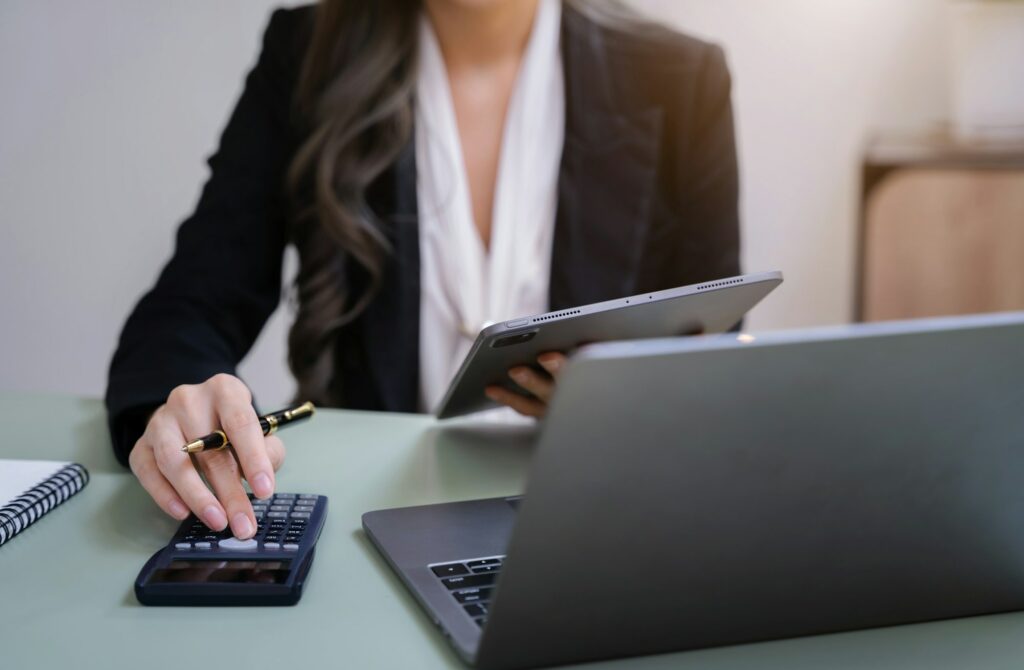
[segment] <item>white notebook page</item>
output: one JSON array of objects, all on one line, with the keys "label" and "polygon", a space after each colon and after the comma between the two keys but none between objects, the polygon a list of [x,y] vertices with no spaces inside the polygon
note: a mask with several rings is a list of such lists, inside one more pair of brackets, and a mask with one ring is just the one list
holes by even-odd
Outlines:
[{"label": "white notebook page", "polygon": [[0,459],[0,507],[4,506],[17,497],[46,480],[69,464],[68,462],[20,460],[6,460]]}]

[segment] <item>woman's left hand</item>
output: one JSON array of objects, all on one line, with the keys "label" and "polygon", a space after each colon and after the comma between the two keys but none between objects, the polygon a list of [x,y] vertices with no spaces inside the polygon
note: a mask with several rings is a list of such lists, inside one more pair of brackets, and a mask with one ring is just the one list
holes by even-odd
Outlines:
[{"label": "woman's left hand", "polygon": [[553,352],[540,355],[537,360],[547,374],[540,373],[527,366],[514,367],[509,370],[509,376],[520,387],[529,393],[534,397],[526,397],[498,386],[488,386],[485,391],[488,398],[500,404],[508,406],[522,415],[539,418],[545,415],[548,403],[552,397],[557,379],[567,360],[564,354]]}]

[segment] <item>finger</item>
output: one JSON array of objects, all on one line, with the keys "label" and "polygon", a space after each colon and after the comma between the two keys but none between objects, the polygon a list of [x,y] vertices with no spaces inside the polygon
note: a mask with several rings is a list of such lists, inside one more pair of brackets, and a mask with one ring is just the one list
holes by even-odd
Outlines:
[{"label": "finger", "polygon": [[230,448],[200,453],[197,459],[216,495],[226,511],[232,533],[239,539],[247,539],[253,536],[256,530],[256,522],[251,503],[241,482],[239,466]]},{"label": "finger", "polygon": [[492,400],[500,404],[510,407],[517,412],[523,415],[538,418],[542,417],[545,413],[546,409],[546,405],[539,401],[527,398],[497,386],[488,386],[485,391],[487,396]]},{"label": "finger", "polygon": [[266,451],[265,439],[256,413],[251,404],[251,394],[241,381],[228,375],[219,375],[209,380],[215,395],[214,405],[222,427],[233,447],[246,479],[249,483],[256,497],[263,499],[269,498],[273,494],[274,486],[274,470]]},{"label": "finger", "polygon": [[275,472],[282,466],[286,455],[286,450],[283,443],[280,438],[274,435],[265,437],[266,450],[272,466]]},{"label": "finger", "polygon": [[557,377],[568,360],[566,356],[558,352],[549,352],[543,354],[538,357],[538,362],[552,377],[557,379]]},{"label": "finger", "polygon": [[129,466],[145,490],[165,513],[180,521],[185,519],[189,515],[189,510],[170,484],[160,472],[155,460],[152,448],[140,438],[129,455]]},{"label": "finger", "polygon": [[554,384],[553,380],[527,367],[521,366],[513,368],[509,371],[509,376],[521,387],[532,394],[545,403],[549,400],[554,390]]},{"label": "finger", "polygon": [[217,531],[223,530],[227,525],[227,518],[221,505],[211,491],[206,487],[187,454],[181,451],[181,447],[184,443],[184,437],[177,423],[169,413],[158,410],[149,424],[144,439],[152,445],[156,462],[161,473],[175,490],[189,508],[210,528]]}]

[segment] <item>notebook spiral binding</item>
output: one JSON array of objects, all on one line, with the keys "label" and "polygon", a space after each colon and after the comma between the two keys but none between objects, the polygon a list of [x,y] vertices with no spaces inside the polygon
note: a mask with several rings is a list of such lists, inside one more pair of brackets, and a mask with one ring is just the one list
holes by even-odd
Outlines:
[{"label": "notebook spiral binding", "polygon": [[32,524],[44,515],[80,491],[89,481],[88,471],[82,466],[76,463],[71,463],[46,480],[22,494],[0,509],[0,546]]}]

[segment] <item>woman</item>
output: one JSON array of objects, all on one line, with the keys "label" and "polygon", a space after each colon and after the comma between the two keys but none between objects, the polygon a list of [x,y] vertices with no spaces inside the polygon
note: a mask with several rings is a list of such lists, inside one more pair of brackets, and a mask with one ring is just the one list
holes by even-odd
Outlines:
[{"label": "woman", "polygon": [[[257,528],[240,477],[262,498],[269,496],[285,452],[279,438],[261,435],[248,389],[232,373],[279,302],[282,254],[287,243],[299,249],[296,318],[289,337],[289,361],[302,397],[328,406],[395,411],[430,410],[442,393],[479,327],[493,321],[739,274],[737,172],[728,74],[721,49],[635,20],[616,8],[582,0],[324,0],[318,7],[276,11],[265,33],[263,50],[225,131],[196,211],[180,228],[174,256],[128,320],[112,363],[107,398],[114,448],[162,510],[181,520],[192,510],[211,528],[250,538]],[[491,397],[527,415],[541,415],[563,357],[554,353],[540,358],[548,377],[520,367],[509,374],[533,399],[489,388]],[[193,464],[179,446],[222,425],[236,451],[204,453]]]}]

